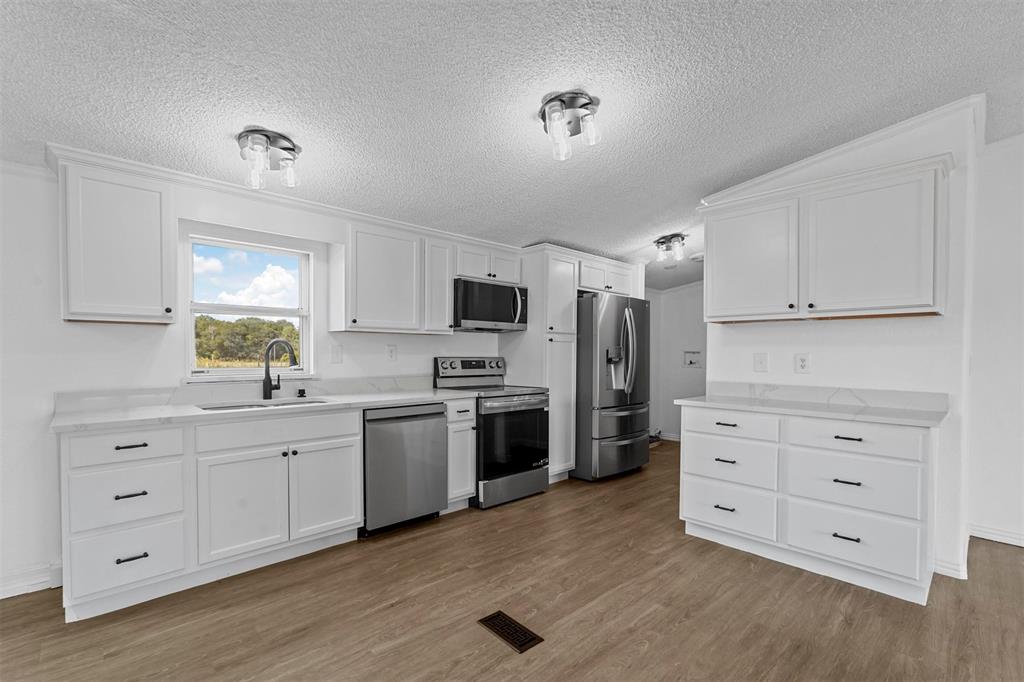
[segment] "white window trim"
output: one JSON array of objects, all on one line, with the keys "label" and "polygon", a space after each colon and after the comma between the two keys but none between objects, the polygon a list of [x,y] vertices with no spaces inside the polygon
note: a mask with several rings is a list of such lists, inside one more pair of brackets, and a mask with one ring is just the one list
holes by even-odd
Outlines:
[{"label": "white window trim", "polygon": [[[236,368],[200,369],[196,368],[195,335],[195,313],[290,317],[299,319],[300,347],[298,351],[302,363],[297,367],[271,367],[272,376],[281,375],[282,379],[309,379],[314,377],[313,356],[312,352],[314,333],[310,312],[312,308],[311,298],[314,254],[298,245],[294,249],[239,238],[212,236],[219,231],[212,225],[210,230],[204,230],[200,233],[189,232],[185,236],[184,245],[186,252],[188,323],[186,350],[186,372],[185,383],[242,382],[263,380],[264,368]],[[290,256],[299,256],[299,289],[300,299],[298,308],[281,308],[210,303],[199,303],[194,301],[193,244],[254,250]],[[282,241],[281,237],[274,235],[273,242]]]}]

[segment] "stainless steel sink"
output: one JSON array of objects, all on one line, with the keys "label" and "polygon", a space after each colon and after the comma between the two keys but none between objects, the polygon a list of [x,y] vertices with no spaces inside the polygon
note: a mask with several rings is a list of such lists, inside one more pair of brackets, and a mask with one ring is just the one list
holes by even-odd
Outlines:
[{"label": "stainless steel sink", "polygon": [[207,411],[221,411],[242,410],[291,406],[328,403],[329,401],[324,399],[306,398],[297,398],[293,399],[279,399],[262,402],[228,403],[222,403],[201,405],[197,405],[198,408]]}]

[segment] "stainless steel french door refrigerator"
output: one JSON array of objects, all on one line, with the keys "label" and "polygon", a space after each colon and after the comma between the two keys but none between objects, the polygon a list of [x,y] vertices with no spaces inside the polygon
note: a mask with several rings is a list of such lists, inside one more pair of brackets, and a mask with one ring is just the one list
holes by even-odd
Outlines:
[{"label": "stainless steel french door refrigerator", "polygon": [[593,480],[641,467],[649,462],[650,338],[649,301],[610,294],[579,292],[577,300],[577,327],[576,466],[569,472],[572,477]]}]

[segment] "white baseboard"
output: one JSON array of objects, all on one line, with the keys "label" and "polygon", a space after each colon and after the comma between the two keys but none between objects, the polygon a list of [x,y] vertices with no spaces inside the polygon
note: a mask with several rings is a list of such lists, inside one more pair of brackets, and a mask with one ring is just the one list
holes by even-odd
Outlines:
[{"label": "white baseboard", "polygon": [[969,525],[969,534],[972,536],[1020,547],[1024,547],[1024,533],[1006,530],[993,527],[974,524]]},{"label": "white baseboard", "polygon": [[664,431],[661,435],[662,440],[670,441],[675,442],[680,442],[680,434],[664,433]]},{"label": "white baseboard", "polygon": [[954,578],[967,580],[967,573],[966,566],[955,562],[950,562],[942,560],[936,559],[934,563],[934,571],[939,574]]},{"label": "white baseboard", "polygon": [[0,578],[0,599],[11,597],[31,592],[60,586],[62,579],[53,580],[54,575],[60,576],[60,566],[43,565],[1,577]]}]

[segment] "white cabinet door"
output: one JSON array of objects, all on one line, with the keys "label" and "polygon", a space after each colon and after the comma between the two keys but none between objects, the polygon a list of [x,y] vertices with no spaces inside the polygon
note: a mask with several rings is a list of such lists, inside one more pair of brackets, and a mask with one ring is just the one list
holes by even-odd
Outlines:
[{"label": "white cabinet door", "polygon": [[556,335],[548,335],[545,345],[547,385],[549,389],[549,474],[555,474],[570,470],[575,467],[575,389],[576,349],[575,336],[563,337]]},{"label": "white cabinet door", "polygon": [[172,205],[172,189],[163,183],[107,169],[69,165],[63,167],[64,262],[65,278],[62,298],[64,319],[81,320],[170,323],[175,319],[176,297],[176,222]]},{"label": "white cabinet door", "polygon": [[521,264],[522,260],[520,256],[512,252],[498,251],[491,251],[490,266],[490,272],[494,281],[499,281],[512,284],[519,284],[521,277]]},{"label": "white cabinet door", "polygon": [[455,248],[451,242],[429,238],[425,242],[425,294],[424,331],[452,333],[453,296],[453,283],[455,268]]},{"label": "white cabinet door", "polygon": [[632,273],[630,269],[613,267],[609,266],[606,271],[606,285],[611,293],[615,293],[628,295],[632,295]]},{"label": "white cabinet door", "polygon": [[271,448],[224,455],[197,458],[198,499],[198,536],[199,563],[205,563],[241,554],[287,541],[289,537],[288,465],[287,451],[282,448]]},{"label": "white cabinet door", "polygon": [[292,444],[288,458],[290,535],[292,540],[340,528],[356,528],[362,524],[362,462],[361,439],[349,439],[319,442]]},{"label": "white cabinet door", "polygon": [[705,238],[706,243],[705,276],[706,319],[798,315],[798,260],[797,200],[790,200],[706,213]]},{"label": "white cabinet door", "polygon": [[448,493],[449,503],[473,496],[476,492],[476,433],[474,421],[452,423],[448,425]]},{"label": "white cabinet door", "polygon": [[603,291],[607,290],[606,271],[604,265],[596,262],[581,260],[579,264],[579,286],[582,288]]},{"label": "white cabinet door", "polygon": [[899,308],[928,307],[934,305],[935,219],[935,170],[896,178],[882,179],[806,196],[801,199],[803,299],[808,312],[816,314],[850,310],[865,311]]},{"label": "white cabinet door", "polygon": [[491,265],[490,250],[483,247],[459,245],[457,249],[457,273],[461,276],[483,279],[491,279]]},{"label": "white cabinet door", "polygon": [[349,267],[347,306],[348,330],[394,330],[415,331],[421,328],[422,300],[422,237],[412,232],[379,227],[359,227],[351,229],[348,262]]},{"label": "white cabinet door", "polygon": [[547,294],[546,307],[547,315],[546,326],[548,332],[575,334],[576,330],[577,268],[577,262],[574,258],[557,255],[549,255],[547,259]]}]

